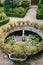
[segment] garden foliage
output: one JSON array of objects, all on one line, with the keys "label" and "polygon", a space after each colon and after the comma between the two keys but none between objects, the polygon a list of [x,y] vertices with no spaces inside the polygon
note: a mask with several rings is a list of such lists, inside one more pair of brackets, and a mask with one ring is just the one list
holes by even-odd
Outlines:
[{"label": "garden foliage", "polygon": [[8,16],[12,16],[19,17],[24,17],[24,16],[29,8],[29,4],[31,3],[27,0],[5,0],[4,4],[5,12]]},{"label": "garden foliage", "polygon": [[36,17],[38,19],[43,19],[43,0],[41,0],[38,5],[38,7]]}]

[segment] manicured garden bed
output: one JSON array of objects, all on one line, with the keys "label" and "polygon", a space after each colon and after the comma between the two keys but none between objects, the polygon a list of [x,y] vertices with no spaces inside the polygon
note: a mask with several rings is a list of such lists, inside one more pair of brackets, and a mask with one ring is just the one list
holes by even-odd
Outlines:
[{"label": "manicured garden bed", "polygon": [[25,8],[21,7],[17,7],[12,10],[12,9],[5,10],[7,11],[5,12],[7,16],[14,17],[24,17],[29,8],[27,7]]},{"label": "manicured garden bed", "polygon": [[39,19],[43,19],[43,1],[41,0],[41,2],[39,2],[37,11],[36,18]]},{"label": "manicured garden bed", "polygon": [[[12,17],[12,16],[14,17],[15,16],[15,17],[24,17],[26,14],[27,11],[28,11],[30,3],[28,0],[19,1],[20,0],[16,1],[16,0],[14,0],[14,2],[13,1],[10,3],[10,1],[7,1],[5,0],[4,4],[5,12],[7,16],[11,16]],[[9,5],[7,6],[7,5]],[[9,2],[9,3],[8,3]],[[13,3],[12,2],[13,2]],[[10,3],[10,4],[9,3]]]},{"label": "manicured garden bed", "polygon": [[36,18],[39,19],[43,19],[43,8],[42,10],[41,8],[37,10],[37,13]]},{"label": "manicured garden bed", "polygon": [[4,7],[1,7],[0,5],[0,13],[4,12]]}]

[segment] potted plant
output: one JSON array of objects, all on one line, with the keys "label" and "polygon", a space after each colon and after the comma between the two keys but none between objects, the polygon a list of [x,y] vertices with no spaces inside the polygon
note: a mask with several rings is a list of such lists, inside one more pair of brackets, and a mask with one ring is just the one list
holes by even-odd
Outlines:
[{"label": "potted plant", "polygon": [[39,28],[39,24],[36,22],[32,22],[32,26],[36,28]]},{"label": "potted plant", "polygon": [[29,25],[31,23],[28,21],[26,21],[25,24]]},{"label": "potted plant", "polygon": [[17,22],[20,27],[22,22],[22,21],[19,21]]}]

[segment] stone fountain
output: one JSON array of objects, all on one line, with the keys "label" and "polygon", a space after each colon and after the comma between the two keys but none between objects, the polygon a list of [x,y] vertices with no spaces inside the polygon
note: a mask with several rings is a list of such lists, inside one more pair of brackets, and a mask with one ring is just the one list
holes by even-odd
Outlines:
[{"label": "stone fountain", "polygon": [[[15,23],[12,24],[12,23],[8,24],[9,25],[0,29],[1,32],[0,32],[0,34],[2,34],[1,38],[2,40],[0,40],[2,42],[3,42],[5,47],[3,47],[3,45],[1,45],[2,48],[6,52],[5,50],[6,50],[5,48],[7,48],[7,49],[10,48],[10,44],[8,48],[5,46],[6,45],[4,41],[5,41],[5,40],[9,35],[14,33],[18,31],[22,31],[22,35],[21,36],[18,36],[18,39],[20,37],[22,39],[19,41],[19,43],[21,43],[21,42],[26,42],[26,46],[25,47],[27,47],[25,49],[28,48],[27,51],[25,52],[24,59],[17,59],[17,58],[12,58],[11,56],[13,55],[11,49],[9,53],[7,52],[8,55],[9,55],[9,58],[14,61],[14,60],[18,60],[18,61],[25,61],[27,57],[27,56],[33,55],[39,52],[43,49],[40,46],[41,46],[40,43],[39,44],[37,44],[37,47],[32,44],[29,46],[29,41],[27,46],[27,40],[29,39],[27,38],[28,36],[25,35],[25,31],[28,31],[37,34],[41,39],[43,41],[43,33],[42,33],[42,30],[39,29],[38,28],[36,28],[36,26],[35,27],[34,26],[32,26],[32,24],[31,25],[25,25],[24,24],[21,26],[18,25],[18,26],[14,26],[15,25]],[[43,42],[41,42],[42,46],[43,46]],[[29,53],[26,52],[28,51]],[[7,51],[9,51],[8,49]],[[18,41],[15,41],[18,42]],[[20,45],[21,46],[20,44],[18,46]],[[15,55],[15,52],[14,55]],[[2,32],[2,31],[4,31]],[[20,48],[18,47],[18,48]],[[33,52],[33,51],[35,51]],[[4,38],[3,37],[4,37]],[[17,44],[18,44],[18,43]],[[12,47],[13,47],[13,46]],[[17,47],[16,47],[17,48]],[[38,48],[37,47],[38,47]],[[40,48],[39,48],[40,47]],[[18,50],[18,49],[17,49]],[[37,50],[38,49],[38,50]],[[41,49],[41,50],[40,49]]]},{"label": "stone fountain", "polygon": [[25,38],[24,31],[23,29],[22,37],[22,41],[25,41]]}]

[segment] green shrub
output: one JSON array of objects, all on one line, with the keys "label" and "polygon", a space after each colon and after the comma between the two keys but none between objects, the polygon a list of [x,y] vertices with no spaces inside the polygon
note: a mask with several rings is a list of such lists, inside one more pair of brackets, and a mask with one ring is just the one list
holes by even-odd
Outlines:
[{"label": "green shrub", "polygon": [[37,12],[36,18],[39,19],[43,19],[43,9],[38,9]]},{"label": "green shrub", "polygon": [[7,37],[7,39],[5,41],[5,43],[9,44],[14,45],[15,41],[15,36],[14,35]]},{"label": "green shrub", "polygon": [[30,43],[34,43],[34,45],[38,44],[40,40],[40,37],[36,34],[29,34],[29,37],[28,35]]},{"label": "green shrub", "polygon": [[39,4],[38,7],[39,8],[43,9],[43,4]]},{"label": "green shrub", "polygon": [[43,42],[42,40],[39,44],[40,49],[43,50]]},{"label": "green shrub", "polygon": [[26,13],[28,9],[28,7],[26,8],[21,7],[17,7],[12,9],[11,8],[6,10],[6,12],[7,16],[11,16],[20,17],[24,17],[24,16]]},{"label": "green shrub", "polygon": [[5,0],[4,3],[4,7],[7,8],[12,8],[17,7],[21,5],[20,2],[23,0]]},{"label": "green shrub", "polygon": [[0,7],[0,13],[3,12],[4,12],[4,7]]},{"label": "green shrub", "polygon": [[40,24],[39,27],[40,30],[43,30],[43,24]]},{"label": "green shrub", "polygon": [[29,7],[30,2],[28,1],[30,0],[23,0],[22,2],[22,6],[25,7]]},{"label": "green shrub", "polygon": [[15,13],[20,13],[20,14],[24,13],[24,8],[22,7],[18,7],[20,8],[14,8],[13,11]]},{"label": "green shrub", "polygon": [[39,4],[43,4],[43,0],[39,0]]},{"label": "green shrub", "polygon": [[38,6],[36,17],[38,19],[43,19],[43,0],[40,0]]},{"label": "green shrub", "polygon": [[32,26],[36,28],[39,28],[39,24],[36,22],[32,22]]},{"label": "green shrub", "polygon": [[12,13],[12,8],[8,8],[10,9],[5,9],[5,13],[6,12]]},{"label": "green shrub", "polygon": [[9,20],[9,19],[4,13],[0,13],[0,26],[7,23]]}]

